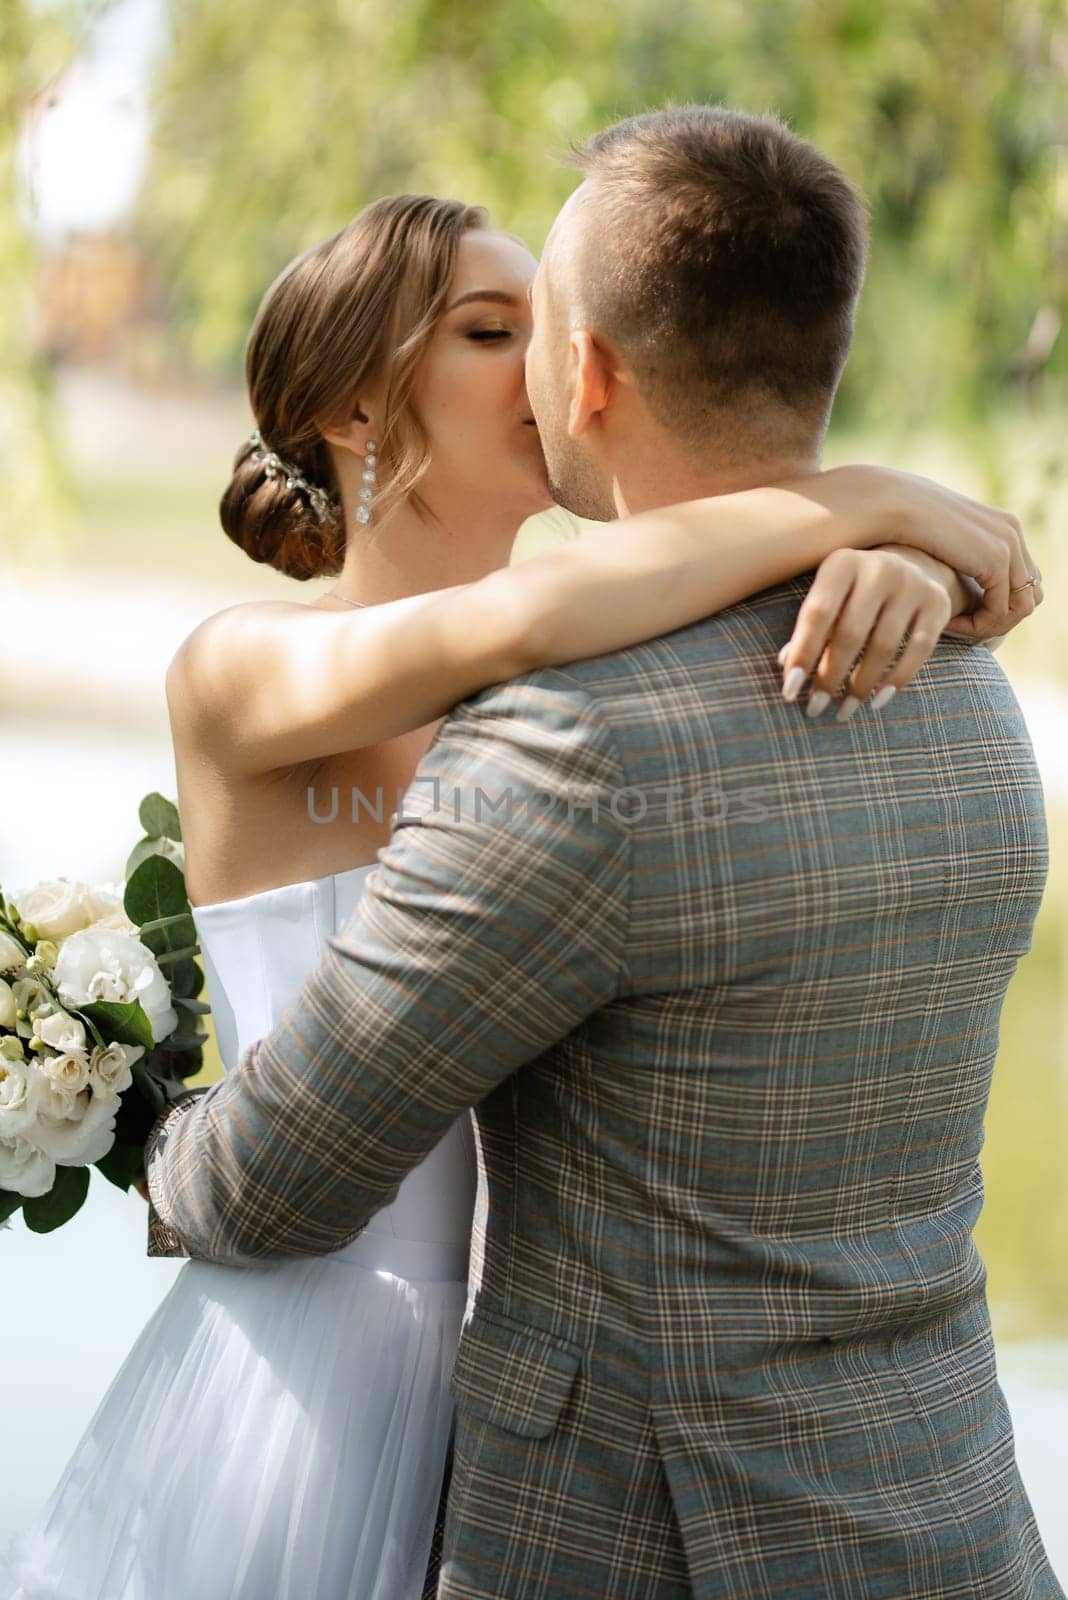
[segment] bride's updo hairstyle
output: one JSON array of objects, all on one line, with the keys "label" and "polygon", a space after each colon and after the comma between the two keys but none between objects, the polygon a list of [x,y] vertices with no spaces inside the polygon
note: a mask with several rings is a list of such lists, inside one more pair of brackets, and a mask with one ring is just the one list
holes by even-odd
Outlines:
[{"label": "bride's updo hairstyle", "polygon": [[[346,530],[339,483],[322,429],[354,418],[359,398],[373,389],[385,396],[374,428],[384,486],[374,499],[375,523],[402,499],[411,498],[430,461],[426,435],[411,400],[415,374],[445,306],[462,234],[488,225],[483,209],[419,194],[384,197],[368,206],[344,229],[295,258],[269,288],[257,312],[246,351],[245,372],[251,407],[262,444],[247,439],[235,457],[232,479],[219,504],[223,529],[249,556],[301,581],[339,573],[344,561]],[[294,472],[271,470],[271,453]],[[325,490],[323,503],[310,492]]]}]

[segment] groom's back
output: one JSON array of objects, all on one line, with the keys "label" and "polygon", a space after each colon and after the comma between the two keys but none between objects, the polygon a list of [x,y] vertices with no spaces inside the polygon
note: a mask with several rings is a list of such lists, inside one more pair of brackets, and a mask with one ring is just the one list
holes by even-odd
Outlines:
[{"label": "groom's back", "polygon": [[808,584],[801,579],[664,639],[567,668],[563,676],[589,693],[612,730],[626,785],[597,801],[630,821],[631,893],[624,993],[568,1040],[568,1051],[616,1062],[597,1084],[599,1130],[617,1123],[636,1159],[626,1177],[650,1204],[677,1207],[678,1280],[691,1295],[708,1289],[722,1327],[724,1272],[737,1325],[759,1328],[776,1304],[798,1333],[844,1338],[956,1303],[980,1283],[982,1270],[969,1236],[981,1196],[977,1162],[1005,987],[1029,942],[1048,867],[1042,790],[1025,724],[1006,677],[990,652],[946,638],[916,683],[880,713],[864,712],[846,726],[782,702],[775,659]]},{"label": "groom's back", "polygon": [[[749,1583],[748,1543],[826,1541],[854,1553],[857,1518],[883,1554],[910,1518],[924,1535],[903,1535],[905,1566],[922,1547],[933,1557],[931,1587],[906,1588],[894,1560],[892,1582],[827,1592],[1015,1595],[1014,1562],[1043,1559],[1012,1459],[1011,1436],[995,1377],[979,1257],[970,1236],[983,1195],[978,1160],[1004,990],[1030,939],[1048,864],[1041,788],[1024,722],[1001,668],[988,651],[946,639],[914,685],[879,714],[813,722],[781,699],[775,659],[807,585],[800,579],[650,644],[535,677],[585,691],[612,732],[625,787],[596,799],[631,821],[629,929],[619,998],[493,1094],[478,1112],[492,1194],[480,1312],[457,1365],[459,1394],[478,1388],[495,1308],[584,1350],[585,1385],[570,1395],[579,1431],[622,1417],[623,1395],[648,1408],[690,1568]],[[527,1345],[520,1404],[551,1425],[569,1393],[551,1358]],[[948,1528],[964,1587],[946,1590],[928,1514]],[[988,1519],[996,1549],[960,1557],[960,1518]],[[516,1425],[503,1398],[497,1420]]]}]

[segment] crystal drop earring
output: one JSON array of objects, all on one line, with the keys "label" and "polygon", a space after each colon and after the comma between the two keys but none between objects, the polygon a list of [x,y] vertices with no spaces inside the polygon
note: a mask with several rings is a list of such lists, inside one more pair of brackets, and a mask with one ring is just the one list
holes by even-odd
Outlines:
[{"label": "crystal drop earring", "polygon": [[371,507],[377,487],[377,442],[368,438],[362,475],[362,486],[359,492],[359,502],[356,512],[356,520],[361,524],[369,524],[372,519]]}]

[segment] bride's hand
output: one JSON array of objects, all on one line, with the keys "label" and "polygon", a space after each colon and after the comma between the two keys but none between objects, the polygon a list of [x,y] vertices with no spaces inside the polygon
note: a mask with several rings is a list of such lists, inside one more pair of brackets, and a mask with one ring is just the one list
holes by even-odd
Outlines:
[{"label": "bride's hand", "polygon": [[806,712],[811,718],[820,715],[840,691],[846,689],[837,720],[848,721],[874,688],[883,685],[872,706],[878,710],[913,679],[930,656],[954,610],[946,586],[907,557],[886,551],[841,549],[824,559],[799,611],[794,632],[778,658],[783,670],[783,696],[794,701],[806,680],[814,671]]},{"label": "bride's hand", "polygon": [[864,540],[869,549],[882,544],[906,545],[923,551],[979,584],[985,594],[973,613],[953,618],[953,629],[977,642],[1004,635],[1028,616],[1043,599],[1039,569],[1026,544],[1019,519],[1014,514],[963,495],[917,475],[882,467],[852,466],[835,469],[830,476],[855,477],[858,492],[874,497],[884,519],[877,534]]}]

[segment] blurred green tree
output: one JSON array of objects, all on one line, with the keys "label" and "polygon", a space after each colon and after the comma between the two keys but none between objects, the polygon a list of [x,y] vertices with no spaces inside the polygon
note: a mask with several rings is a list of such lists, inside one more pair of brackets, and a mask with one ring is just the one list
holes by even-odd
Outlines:
[{"label": "blurred green tree", "polygon": [[69,52],[73,35],[70,8],[33,4],[31,0],[2,0],[0,7],[0,278],[6,289],[0,300],[0,489],[10,538],[29,543],[28,529],[46,538],[62,517],[62,481],[48,423],[49,381],[35,338],[35,250],[20,204],[19,147],[26,123],[48,92]]},{"label": "blurred green tree", "polygon": [[172,0],[173,48],[159,95],[154,157],[139,220],[162,264],[195,367],[232,370],[261,292],[292,255],[340,225],[376,194],[402,188],[451,193],[489,206],[497,220],[537,248],[575,178],[551,154],[618,116],[673,101],[717,101],[779,113],[841,164],[870,198],[874,243],[869,282],[839,409],[881,427],[972,423],[1007,393],[1068,372],[1066,341],[1058,337],[1068,275],[1068,125],[1063,94],[1068,34],[1061,0],[964,0],[951,8],[922,0],[721,0],[714,10],[694,0],[500,0],[398,0],[387,10],[352,0],[276,0],[269,11],[246,0]]},{"label": "blurred green tree", "polygon": [[72,508],[69,487],[52,423],[50,370],[40,350],[37,308],[38,248],[30,224],[35,210],[32,177],[20,168],[21,143],[36,116],[48,107],[62,77],[115,0],[0,0],[0,280],[5,288],[0,300],[0,488],[9,543],[21,553],[52,547]]}]

